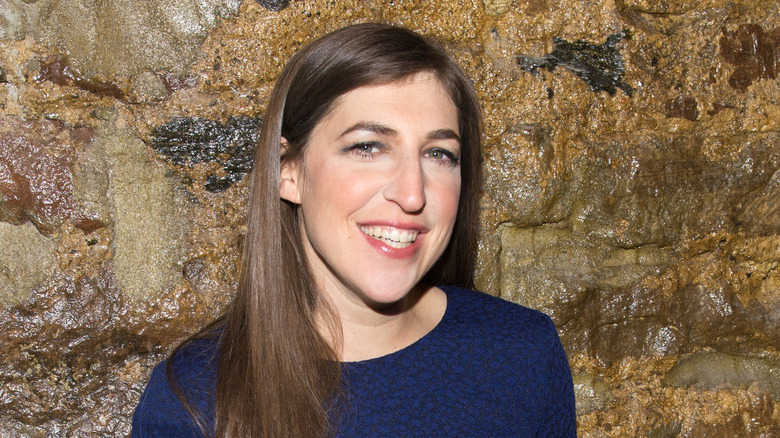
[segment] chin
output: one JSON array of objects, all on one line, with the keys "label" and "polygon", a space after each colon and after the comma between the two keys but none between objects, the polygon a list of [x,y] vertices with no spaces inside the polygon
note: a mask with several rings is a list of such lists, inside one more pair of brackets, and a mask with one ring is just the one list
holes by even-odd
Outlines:
[{"label": "chin", "polygon": [[381,286],[375,288],[369,289],[369,292],[364,292],[363,294],[365,302],[371,307],[377,309],[386,309],[400,303],[411,294],[414,290],[418,289],[419,283],[418,283],[408,287],[387,289]]}]

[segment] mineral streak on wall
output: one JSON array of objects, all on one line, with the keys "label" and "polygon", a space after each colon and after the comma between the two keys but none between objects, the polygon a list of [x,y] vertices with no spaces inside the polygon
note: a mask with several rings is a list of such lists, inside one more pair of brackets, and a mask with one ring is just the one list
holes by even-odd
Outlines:
[{"label": "mineral streak on wall", "polygon": [[582,437],[780,437],[780,61],[780,4],[761,0],[407,0],[176,1],[8,0],[0,3],[0,334],[0,436],[126,436],[130,416],[152,368],[177,343],[223,310],[236,286],[253,144],[272,84],[286,59],[310,39],[353,22],[379,21],[404,25],[441,41],[465,68],[482,100],[485,117],[485,183],[482,200],[478,284],[483,291],[546,311],[556,322],[569,355],[577,392],[579,430]]}]

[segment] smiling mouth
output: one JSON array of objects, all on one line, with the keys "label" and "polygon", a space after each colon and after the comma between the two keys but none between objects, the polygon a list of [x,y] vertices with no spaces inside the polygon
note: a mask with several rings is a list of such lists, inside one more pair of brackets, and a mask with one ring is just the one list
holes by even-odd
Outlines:
[{"label": "smiling mouth", "polygon": [[363,233],[372,238],[380,241],[393,248],[400,249],[405,248],[414,243],[419,233],[417,230],[404,230],[392,229],[384,227],[375,226],[371,227],[367,226],[361,226],[360,228]]}]

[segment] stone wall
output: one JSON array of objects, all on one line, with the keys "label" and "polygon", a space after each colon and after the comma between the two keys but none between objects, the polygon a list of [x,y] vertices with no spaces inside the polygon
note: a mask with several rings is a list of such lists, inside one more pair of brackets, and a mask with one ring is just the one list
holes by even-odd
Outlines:
[{"label": "stone wall", "polygon": [[780,82],[780,5],[765,0],[310,0],[124,0],[3,0],[0,4],[0,334],[0,436],[123,436],[129,432],[129,418],[152,368],[178,342],[221,311],[235,288],[252,146],[269,91],[285,60],[308,40],[349,23],[379,21],[401,24],[442,41],[473,79],[484,108],[486,184],[483,191],[479,286],[483,291],[548,312],[556,322],[569,355],[577,391],[579,431],[582,437],[780,437]]}]

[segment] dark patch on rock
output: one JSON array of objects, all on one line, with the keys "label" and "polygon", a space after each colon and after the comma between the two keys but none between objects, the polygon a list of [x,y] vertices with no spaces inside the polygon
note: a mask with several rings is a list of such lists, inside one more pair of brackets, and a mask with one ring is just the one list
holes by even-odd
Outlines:
[{"label": "dark patch on rock", "polygon": [[289,6],[289,0],[256,0],[258,4],[269,10],[277,12],[283,10]]},{"label": "dark patch on rock", "polygon": [[738,219],[745,232],[751,235],[764,236],[780,235],[780,206],[780,170],[778,170],[766,186],[760,191],[750,197],[744,209]]},{"label": "dark patch on rock", "polygon": [[[728,346],[729,342],[735,339],[748,338],[755,333],[761,331],[752,320],[750,311],[743,306],[736,295],[731,284],[723,282],[715,287],[706,287],[700,284],[687,284],[678,292],[679,304],[674,306],[671,316],[676,317],[679,325],[684,326],[690,342],[696,345]],[[673,316],[676,311],[680,312],[679,316]]]},{"label": "dark patch on rock", "polygon": [[756,80],[765,79],[776,79],[780,68],[780,27],[766,33],[761,26],[756,24],[743,24],[733,31],[723,30],[720,40],[720,53],[727,63],[734,65],[736,69],[730,76],[728,81],[730,86],[738,91],[745,92],[750,85]]},{"label": "dark patch on rock", "polygon": [[179,90],[194,88],[198,82],[198,77],[194,75],[178,75],[168,72],[158,75],[161,81],[169,94]]},{"label": "dark patch on rock", "polygon": [[669,118],[681,118],[693,121],[699,120],[698,119],[699,114],[697,101],[694,98],[686,96],[679,96],[673,99],[668,99],[665,103],[665,115]]},{"label": "dark patch on rock", "polygon": [[719,113],[725,109],[733,109],[736,107],[733,105],[720,103],[716,102],[715,104],[714,102],[712,109],[707,111],[707,114],[711,116],[715,115]]},{"label": "dark patch on rock", "polygon": [[625,30],[621,32],[610,35],[603,44],[597,45],[581,40],[571,43],[559,37],[554,38],[555,46],[552,53],[539,57],[523,55],[517,57],[517,63],[523,69],[535,73],[540,68],[545,68],[551,72],[559,65],[562,65],[588,84],[593,92],[605,91],[614,96],[618,87],[627,95],[631,97],[633,89],[621,79],[625,72],[623,60],[617,45],[621,40],[630,38],[630,33]]},{"label": "dark patch on rock", "polygon": [[6,83],[7,81],[7,79],[5,71],[1,66],[0,69],[0,83]]},{"label": "dark patch on rock", "polygon": [[197,281],[202,274],[204,269],[204,264],[203,260],[199,259],[195,259],[186,263],[183,268],[183,274],[188,281],[193,282]]},{"label": "dark patch on rock", "polygon": [[658,317],[632,318],[614,323],[608,323],[596,328],[591,334],[592,350],[604,364],[610,365],[626,357],[669,356],[678,354],[683,350],[687,343],[684,333],[677,327],[662,323],[663,316]]},{"label": "dark patch on rock", "polygon": [[647,12],[635,7],[625,5],[625,0],[616,0],[615,2],[618,13],[622,20],[648,33],[656,33],[657,30],[653,23],[644,16]]},{"label": "dark patch on rock", "polygon": [[222,177],[212,173],[207,178],[205,188],[212,192],[221,192],[228,189],[233,184],[239,181],[251,170],[256,142],[258,138],[258,128],[262,119],[246,117],[229,118],[227,125],[212,120],[200,118],[175,118],[164,125],[156,128],[152,131],[151,148],[177,166],[191,166],[204,162],[217,162],[226,174]]},{"label": "dark patch on rock", "polygon": [[88,234],[99,229],[103,228],[107,225],[99,220],[88,218],[84,218],[75,223],[75,226],[83,231]]},{"label": "dark patch on rock", "polygon": [[32,80],[39,83],[49,81],[57,85],[66,86],[72,85],[100,96],[112,97],[120,100],[125,98],[123,91],[115,84],[85,77],[76,69],[69,65],[67,58],[59,56],[53,56],[40,61],[38,70],[32,75]]}]

